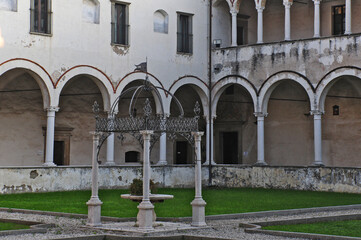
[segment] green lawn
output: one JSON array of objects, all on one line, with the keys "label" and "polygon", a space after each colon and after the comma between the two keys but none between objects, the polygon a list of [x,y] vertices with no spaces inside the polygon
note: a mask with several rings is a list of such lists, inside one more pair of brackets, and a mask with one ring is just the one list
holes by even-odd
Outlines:
[{"label": "green lawn", "polygon": [[15,223],[4,222],[0,222],[0,231],[11,230],[28,229],[31,227],[28,225],[19,224]]},{"label": "green lawn", "polygon": [[285,225],[262,227],[262,229],[270,230],[274,230],[294,232],[312,233],[343,236],[357,237],[361,237],[361,220],[347,220],[349,221],[344,221],[324,222],[309,224]]},{"label": "green lawn", "polygon": [[[357,194],[300,191],[288,190],[279,190],[238,188],[236,189],[204,189],[203,196],[207,203],[206,210],[206,215],[252,212],[259,211],[288,209],[342,205],[357,204],[361,204],[361,195]],[[85,203],[90,199],[90,191],[72,191],[70,192],[35,193],[0,195],[0,207],[28,209],[49,211],[87,214],[87,206]],[[174,199],[159,203],[155,205],[157,216],[162,217],[176,217],[191,216],[191,207],[190,203],[194,197],[194,189],[158,189],[158,193],[170,194],[174,195]],[[127,217],[135,217],[137,213],[137,203],[124,199],[120,199],[120,194],[128,193],[128,190],[100,190],[99,195],[102,202],[102,216]]]}]

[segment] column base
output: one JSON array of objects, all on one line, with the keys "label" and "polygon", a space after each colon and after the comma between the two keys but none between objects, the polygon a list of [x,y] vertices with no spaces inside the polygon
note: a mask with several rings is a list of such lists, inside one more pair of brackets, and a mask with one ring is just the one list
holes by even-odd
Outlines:
[{"label": "column base", "polygon": [[[207,161],[202,164],[202,165],[207,166],[205,165],[209,165],[209,161]],[[218,164],[213,161],[211,161],[211,165],[216,165]]]},{"label": "column base", "polygon": [[352,32],[346,32],[343,34],[348,35],[352,34]]},{"label": "column base", "polygon": [[137,216],[137,220],[139,227],[139,229],[144,230],[151,230],[153,229],[154,217],[153,212],[154,214],[154,205],[149,201],[142,201],[138,206],[139,211]]},{"label": "column base", "polygon": [[320,38],[320,35],[314,35],[313,38]]},{"label": "column base", "polygon": [[257,44],[263,44],[265,42],[261,41],[257,41]]},{"label": "column base", "polygon": [[266,166],[269,165],[265,162],[257,162],[253,165],[256,166]]},{"label": "column base", "polygon": [[47,162],[43,163],[43,166],[46,167],[53,167],[57,166],[55,163],[51,162]]},{"label": "column base", "polygon": [[105,166],[115,166],[116,165],[114,161],[110,162],[107,161],[104,165]]},{"label": "column base", "polygon": [[101,226],[102,225],[101,220],[101,207],[102,203],[98,197],[91,197],[91,199],[86,203],[88,206],[88,218],[87,225],[93,227]]},{"label": "column base", "polygon": [[160,166],[164,166],[168,164],[166,160],[161,160],[155,165]]},{"label": "column base", "polygon": [[207,226],[206,222],[205,221],[205,210],[206,202],[201,198],[196,198],[191,202],[192,208],[192,221],[191,225],[197,227],[202,227]]},{"label": "column base", "polygon": [[315,162],[311,165],[314,166],[321,167],[326,166],[321,162]]}]

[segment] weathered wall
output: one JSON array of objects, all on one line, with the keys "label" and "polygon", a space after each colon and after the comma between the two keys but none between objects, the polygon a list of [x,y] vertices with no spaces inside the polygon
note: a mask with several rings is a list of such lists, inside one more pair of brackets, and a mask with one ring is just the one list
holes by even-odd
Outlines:
[{"label": "weathered wall", "polygon": [[[324,168],[310,167],[306,168],[302,167],[250,167],[252,166],[227,167],[223,165],[212,168],[213,179],[212,185],[222,187],[251,187],[321,191],[347,192],[352,193],[359,193],[361,189],[361,172],[359,168]],[[90,189],[91,183],[91,167],[82,167],[33,168],[0,168],[0,193],[40,192],[49,191],[60,191],[81,190]],[[152,179],[158,184],[163,187],[194,187],[194,167],[190,165],[180,166],[152,167]],[[127,188],[134,178],[140,178],[142,174],[142,167],[122,167],[100,167],[99,174],[99,186],[103,189],[108,189]],[[203,183],[205,186],[208,182],[208,168],[203,166]]]}]

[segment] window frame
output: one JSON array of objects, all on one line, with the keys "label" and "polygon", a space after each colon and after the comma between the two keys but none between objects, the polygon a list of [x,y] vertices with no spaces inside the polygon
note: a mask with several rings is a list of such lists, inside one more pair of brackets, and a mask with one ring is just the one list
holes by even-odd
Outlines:
[{"label": "window frame", "polygon": [[[332,35],[334,36],[343,35],[345,32],[345,14],[346,16],[345,9],[345,4],[341,5],[337,5],[331,6],[332,22]],[[335,12],[337,7],[341,7],[342,9],[341,17],[342,15],[343,19],[342,17],[342,22],[341,33],[335,33],[335,21],[336,16]]]},{"label": "window frame", "polygon": [[[121,1],[111,0],[111,45],[113,45],[126,46],[126,47],[130,46],[130,33],[129,14],[129,9],[130,3]],[[125,17],[124,22],[125,20],[124,29],[125,40],[124,42],[116,41],[116,33],[115,29],[116,23],[116,5],[123,5],[125,8]]]},{"label": "window frame", "polygon": [[[42,32],[40,24],[35,30],[35,22],[36,17],[39,22],[42,20],[41,16],[43,11],[39,10],[40,8],[41,9],[41,1],[43,0],[31,0],[30,3],[30,33],[33,34],[45,36],[52,36],[52,21],[53,23],[52,14],[53,14],[52,9],[52,0],[44,0],[47,4],[46,9],[47,7],[46,14],[46,26],[47,26],[45,31],[43,31]],[[36,1],[39,4],[38,11],[41,13],[36,14],[35,3]]]},{"label": "window frame", "polygon": [[[176,36],[177,42],[177,54],[181,54],[192,55],[193,53],[193,18],[194,14],[187,13],[181,12],[177,12],[177,38]],[[187,17],[187,27],[181,26],[182,22],[181,17]],[[184,33],[183,30],[186,29],[188,33]],[[188,48],[186,42],[189,41],[188,44]]]}]

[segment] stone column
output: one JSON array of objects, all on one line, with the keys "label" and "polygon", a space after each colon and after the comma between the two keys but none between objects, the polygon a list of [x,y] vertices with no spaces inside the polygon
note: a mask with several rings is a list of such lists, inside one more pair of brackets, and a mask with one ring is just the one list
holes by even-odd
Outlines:
[{"label": "stone column", "polygon": [[191,225],[194,226],[199,227],[206,226],[205,217],[205,208],[206,202],[203,200],[202,195],[202,183],[201,162],[201,137],[203,136],[203,132],[192,132],[193,137],[194,135],[195,143],[196,162],[195,167],[195,199],[191,202],[192,208],[192,221]]},{"label": "stone column", "polygon": [[256,165],[267,165],[265,161],[264,148],[264,118],[267,117],[267,114],[260,112],[258,112],[254,114],[257,118],[257,160]]},{"label": "stone column", "polygon": [[314,4],[314,36],[315,38],[319,38],[320,36],[320,4],[321,0],[313,0]]},{"label": "stone column", "polygon": [[257,43],[263,43],[263,13],[264,7],[260,6],[257,6],[256,8],[258,13],[257,28]]},{"label": "stone column", "polygon": [[[204,164],[205,165],[209,165],[210,160],[212,165],[216,165],[216,163],[214,161],[214,133],[213,135],[214,129],[214,117],[211,118],[211,121],[207,116],[206,119],[206,160]],[[209,137],[210,135],[210,139]]]},{"label": "stone column", "polygon": [[149,160],[150,152],[150,141],[153,131],[145,130],[140,132],[143,136],[144,145],[143,166],[143,197],[142,201],[138,206],[139,211],[138,216],[139,229],[144,230],[149,230],[153,229],[153,211],[154,207],[150,200],[150,174],[151,176],[150,168],[150,158]]},{"label": "stone column", "polygon": [[102,203],[99,198],[98,195],[98,160],[97,162],[98,149],[100,133],[96,132],[93,132],[93,142],[92,163],[92,191],[90,200],[87,202],[88,208],[88,218],[87,225],[94,227],[95,226],[100,226],[101,224],[101,207]]},{"label": "stone column", "polygon": [[55,123],[55,113],[60,109],[57,107],[51,107],[47,109],[47,124],[46,141],[46,145],[45,164],[44,162],[43,166],[56,166],[53,161],[54,155],[54,143]]},{"label": "stone column", "polygon": [[[167,165],[166,151],[167,149],[167,136],[165,131],[160,137],[160,145],[159,162],[158,161],[157,165]],[[163,120],[166,121],[166,119]]]},{"label": "stone column", "polygon": [[108,166],[113,166],[115,165],[114,156],[114,133],[112,133],[108,136],[107,141],[107,148],[106,157],[106,161],[105,165]]},{"label": "stone column", "polygon": [[234,9],[233,8],[230,12],[232,17],[232,41],[231,46],[235,46],[239,45],[237,43],[237,16],[238,12]]},{"label": "stone column", "polygon": [[322,159],[322,116],[322,112],[318,111],[311,111],[311,113],[314,117],[314,146],[315,158],[314,165],[322,166],[324,165]]},{"label": "stone column", "polygon": [[288,0],[284,0],[283,3],[285,7],[285,39],[286,41],[291,39],[291,21],[290,8],[292,4],[293,3]]},{"label": "stone column", "polygon": [[345,34],[352,34],[351,25],[351,0],[346,0],[345,13]]}]

